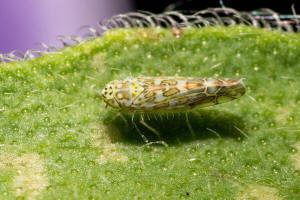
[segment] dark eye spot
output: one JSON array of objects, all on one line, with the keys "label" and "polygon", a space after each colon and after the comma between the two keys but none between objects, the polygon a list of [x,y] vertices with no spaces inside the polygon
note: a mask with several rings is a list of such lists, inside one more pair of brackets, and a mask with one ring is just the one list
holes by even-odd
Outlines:
[{"label": "dark eye spot", "polygon": [[112,95],[112,92],[110,92],[109,95]]},{"label": "dark eye spot", "polygon": [[104,92],[105,96],[107,93],[108,92]]},{"label": "dark eye spot", "polygon": [[106,86],[105,89],[106,90],[107,90]]},{"label": "dark eye spot", "polygon": [[110,89],[112,89],[111,85],[109,88]]}]

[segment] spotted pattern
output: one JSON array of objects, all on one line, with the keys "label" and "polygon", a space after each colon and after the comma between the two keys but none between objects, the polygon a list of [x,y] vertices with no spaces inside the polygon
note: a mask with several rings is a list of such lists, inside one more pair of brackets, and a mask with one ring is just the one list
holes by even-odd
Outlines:
[{"label": "spotted pattern", "polygon": [[115,80],[108,83],[102,91],[102,95],[105,102],[112,107],[133,112],[141,112],[174,111],[194,108],[195,107],[204,107],[214,105],[231,101],[240,97],[245,93],[245,87],[241,79],[226,79],[204,78],[182,77],[142,77],[132,78],[130,77],[123,80]]}]

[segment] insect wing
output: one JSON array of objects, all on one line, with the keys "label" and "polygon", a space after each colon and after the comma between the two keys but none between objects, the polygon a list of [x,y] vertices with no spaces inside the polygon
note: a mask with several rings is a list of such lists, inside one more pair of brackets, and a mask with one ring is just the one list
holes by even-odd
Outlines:
[{"label": "insect wing", "polygon": [[134,100],[133,106],[137,108],[146,108],[155,110],[158,109],[173,109],[189,107],[188,105],[204,97],[204,96],[199,94],[204,91],[205,86],[204,85],[204,79],[184,78],[167,77],[155,78],[151,79],[146,77],[138,80],[142,84],[145,89],[143,93],[141,93],[139,97]]}]

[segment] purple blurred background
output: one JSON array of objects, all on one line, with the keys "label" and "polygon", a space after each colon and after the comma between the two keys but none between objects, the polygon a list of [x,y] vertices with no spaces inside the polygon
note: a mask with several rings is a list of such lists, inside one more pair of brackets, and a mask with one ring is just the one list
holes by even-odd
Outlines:
[{"label": "purple blurred background", "polygon": [[58,35],[81,35],[84,33],[78,29],[84,25],[89,25],[96,27],[97,21],[109,18],[115,14],[124,13],[129,11],[144,10],[156,13],[163,12],[166,8],[170,8],[178,10],[192,10],[196,11],[212,7],[220,7],[221,1],[227,7],[231,7],[241,11],[251,11],[260,8],[269,8],[277,12],[284,14],[292,14],[292,4],[294,6],[296,13],[300,13],[299,0],[272,1],[266,0],[252,1],[214,0],[0,0],[0,53],[8,53],[14,50],[20,50],[24,52],[29,49],[41,49],[37,42],[43,42],[47,44],[60,44],[56,39]]},{"label": "purple blurred background", "polygon": [[56,37],[59,35],[70,35],[79,34],[79,28],[84,25],[91,25],[95,27],[97,22],[102,19],[108,18],[115,14],[122,13],[134,10],[134,6],[131,0],[0,0],[0,53],[8,53],[13,50],[17,49],[23,51],[34,48],[41,49],[41,47],[36,43],[43,42],[47,44],[57,44]]}]

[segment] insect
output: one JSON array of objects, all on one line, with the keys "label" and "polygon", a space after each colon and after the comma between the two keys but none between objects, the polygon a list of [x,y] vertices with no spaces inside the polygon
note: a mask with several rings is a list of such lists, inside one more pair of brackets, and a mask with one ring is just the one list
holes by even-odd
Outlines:
[{"label": "insect", "polygon": [[[196,107],[205,107],[227,102],[237,99],[243,95],[246,91],[242,79],[231,79],[186,77],[145,77],[141,76],[136,78],[130,77],[123,80],[114,80],[105,85],[104,89],[102,91],[102,96],[105,102],[111,107],[120,109],[119,113],[124,112],[133,113],[131,114],[140,113],[141,115],[141,123],[160,137],[158,131],[153,128],[146,123],[143,118],[143,114],[162,112],[174,112],[190,110]],[[193,132],[187,117],[188,128]]]}]

